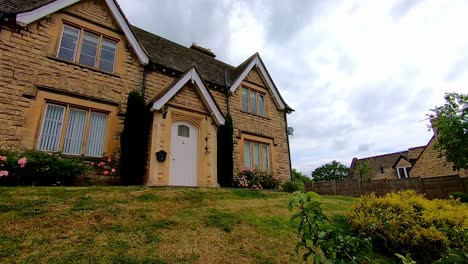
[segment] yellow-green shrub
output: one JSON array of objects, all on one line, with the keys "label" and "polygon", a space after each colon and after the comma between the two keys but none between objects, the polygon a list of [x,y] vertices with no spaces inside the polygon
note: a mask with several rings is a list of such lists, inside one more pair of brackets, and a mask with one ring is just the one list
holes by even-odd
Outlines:
[{"label": "yellow-green shrub", "polygon": [[377,197],[373,194],[362,197],[356,201],[348,215],[348,219],[352,228],[356,231],[367,234],[374,238],[375,246],[392,254],[397,253],[405,254],[409,253],[422,263],[438,259],[446,252],[449,247],[466,250],[466,235],[468,228],[468,207],[455,200],[429,200],[413,191],[388,194],[384,197]]}]

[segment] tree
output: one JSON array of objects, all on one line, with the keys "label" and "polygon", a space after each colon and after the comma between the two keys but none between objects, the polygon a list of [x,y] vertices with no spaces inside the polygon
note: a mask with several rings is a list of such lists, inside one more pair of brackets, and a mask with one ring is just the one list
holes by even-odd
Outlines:
[{"label": "tree", "polygon": [[372,166],[370,164],[369,160],[365,160],[367,161],[361,161],[357,162],[356,167],[355,165],[354,173],[357,173],[359,176],[359,180],[362,181],[371,181],[370,174],[374,172],[374,170]]},{"label": "tree", "polygon": [[217,136],[218,144],[218,151],[217,155],[218,161],[218,182],[221,187],[233,187],[233,122],[231,116],[228,114],[225,119],[225,125],[219,127]]},{"label": "tree", "polygon": [[150,111],[145,102],[144,96],[140,93],[136,91],[129,92],[127,103],[127,108],[125,116],[124,125],[120,143],[121,147],[120,170],[122,184],[127,185],[139,185],[143,183],[146,172],[147,159],[148,155],[148,148],[150,124]]},{"label": "tree", "polygon": [[306,175],[301,172],[300,172],[293,168],[292,173],[292,180],[295,181],[299,181],[305,183],[311,182],[313,180],[308,176]]},{"label": "tree", "polygon": [[336,161],[332,161],[332,162],[325,164],[320,167],[319,167],[312,172],[312,177],[313,181],[342,181],[345,177],[346,179],[349,169],[349,168],[341,163]]},{"label": "tree", "polygon": [[428,116],[435,131],[437,141],[434,147],[444,152],[447,161],[453,163],[453,170],[468,169],[468,94],[448,93],[444,97],[446,101],[444,105],[431,109],[433,113]]}]

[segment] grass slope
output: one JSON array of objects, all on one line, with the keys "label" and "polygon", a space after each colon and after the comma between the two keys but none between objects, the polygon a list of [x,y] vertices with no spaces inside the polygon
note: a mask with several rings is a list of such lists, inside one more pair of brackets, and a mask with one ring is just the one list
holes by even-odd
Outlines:
[{"label": "grass slope", "polygon": [[[290,213],[286,210],[290,194],[285,193],[239,190],[212,189],[121,187],[64,188],[0,188],[0,262],[29,263],[205,263],[299,263],[300,259],[293,251],[298,238],[296,234],[289,224]],[[353,197],[324,196],[324,208],[328,216],[341,215],[352,205]]]}]

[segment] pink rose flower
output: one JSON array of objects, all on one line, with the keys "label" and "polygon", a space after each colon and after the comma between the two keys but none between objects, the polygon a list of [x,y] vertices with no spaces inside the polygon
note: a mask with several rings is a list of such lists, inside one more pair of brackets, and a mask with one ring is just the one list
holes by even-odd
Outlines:
[{"label": "pink rose flower", "polygon": [[107,158],[109,159],[106,161],[110,163],[112,160],[111,158]]},{"label": "pink rose flower", "polygon": [[7,159],[7,157],[5,156],[0,156],[0,161],[6,161]]},{"label": "pink rose flower", "polygon": [[91,162],[90,165],[93,166],[96,164],[93,162]]},{"label": "pink rose flower", "polygon": [[23,168],[24,168],[27,162],[27,158],[26,157],[22,157],[22,158],[17,161],[19,162],[17,162],[20,167]]},{"label": "pink rose flower", "polygon": [[111,171],[113,173],[115,173],[116,169],[114,168],[112,168]]},{"label": "pink rose flower", "polygon": [[0,177],[4,177],[8,176],[9,172],[7,171],[0,171]]},{"label": "pink rose flower", "polygon": [[107,170],[103,172],[105,174],[103,175],[108,175],[109,174],[109,170],[108,172]]}]

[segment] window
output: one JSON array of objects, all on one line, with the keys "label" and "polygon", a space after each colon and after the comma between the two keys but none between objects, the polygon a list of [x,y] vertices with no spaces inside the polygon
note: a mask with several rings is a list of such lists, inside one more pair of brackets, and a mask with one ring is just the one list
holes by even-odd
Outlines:
[{"label": "window", "polygon": [[244,87],[243,89],[242,87],[242,111],[247,112],[262,116],[266,116],[265,98],[264,94],[262,94],[258,92]]},{"label": "window", "polygon": [[90,110],[72,107],[65,105],[47,104],[44,115],[44,119],[38,144],[38,149],[45,151],[61,151],[65,154],[90,156],[95,157],[101,157],[103,153],[108,114]]},{"label": "window", "polygon": [[397,170],[398,178],[410,178],[410,173],[411,167],[409,166],[405,167],[397,167]]},{"label": "window", "polygon": [[182,125],[178,125],[178,136],[182,137],[186,137],[189,138],[190,136],[189,131],[190,133],[190,130],[188,126]]},{"label": "window", "polygon": [[64,26],[58,53],[58,57],[68,61],[77,62],[83,65],[99,68],[101,70],[112,73],[114,70],[117,42],[104,37],[104,36],[96,34],[77,28],[66,25]]},{"label": "window", "polygon": [[269,145],[246,140],[244,143],[244,167],[246,168],[257,169],[263,171],[269,171],[270,169]]}]

